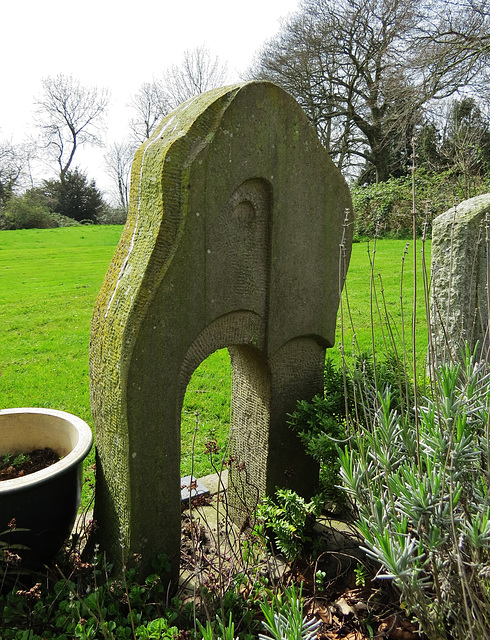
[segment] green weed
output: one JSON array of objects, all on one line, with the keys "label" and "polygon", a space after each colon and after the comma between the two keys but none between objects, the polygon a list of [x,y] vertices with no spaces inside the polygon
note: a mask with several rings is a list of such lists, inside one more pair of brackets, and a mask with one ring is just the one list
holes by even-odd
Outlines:
[{"label": "green weed", "polygon": [[11,454],[5,454],[0,460],[0,468],[5,468],[10,466],[15,467],[21,466],[26,463],[30,461],[30,455],[21,453],[17,455]]}]

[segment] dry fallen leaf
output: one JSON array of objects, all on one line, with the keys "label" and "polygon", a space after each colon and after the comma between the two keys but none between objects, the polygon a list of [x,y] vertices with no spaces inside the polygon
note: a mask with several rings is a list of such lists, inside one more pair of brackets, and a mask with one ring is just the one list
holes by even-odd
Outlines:
[{"label": "dry fallen leaf", "polygon": [[417,632],[415,626],[405,619],[397,616],[391,616],[378,626],[378,632],[386,634],[390,640],[416,640],[420,637]]},{"label": "dry fallen leaf", "polygon": [[348,634],[344,636],[344,640],[365,640],[366,636],[360,632],[356,630],[356,631],[349,632]]},{"label": "dry fallen leaf", "polygon": [[314,612],[310,612],[319,617],[322,622],[327,625],[331,625],[332,623],[332,615],[330,610],[328,607],[320,606],[315,608]]},{"label": "dry fallen leaf", "polygon": [[348,604],[344,597],[342,597],[337,600],[336,599],[335,605],[342,614],[342,615],[346,616],[355,615],[355,610],[352,606]]}]

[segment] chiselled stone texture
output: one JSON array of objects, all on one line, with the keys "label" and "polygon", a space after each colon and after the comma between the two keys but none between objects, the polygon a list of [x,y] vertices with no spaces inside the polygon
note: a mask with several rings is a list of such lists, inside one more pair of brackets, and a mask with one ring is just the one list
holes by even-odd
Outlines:
[{"label": "chiselled stone texture", "polygon": [[[129,218],[96,303],[92,324],[90,363],[92,404],[97,448],[96,516],[103,546],[117,563],[122,542],[124,559],[142,553],[141,572],[147,571],[155,554],[167,553],[177,574],[180,545],[180,421],[184,393],[194,369],[217,348],[229,347],[232,362],[231,453],[237,459],[231,471],[229,499],[236,520],[244,518],[262,496],[282,484],[307,494],[315,490],[318,469],[304,455],[285,422],[297,401],[322,392],[325,348],[333,345],[339,296],[339,257],[345,211],[352,208],[348,189],[294,99],[271,83],[249,83],[217,89],[188,101],[163,120],[153,137],[140,148],[133,162]],[[347,263],[350,252],[351,225],[346,228]]]},{"label": "chiselled stone texture", "polygon": [[479,344],[479,356],[489,361],[488,318],[488,287],[489,275],[488,252],[490,213],[490,194],[485,194],[465,201],[436,218],[433,222],[431,271],[432,281],[431,314],[433,361],[436,366],[460,357],[460,351],[466,341],[472,350]]}]

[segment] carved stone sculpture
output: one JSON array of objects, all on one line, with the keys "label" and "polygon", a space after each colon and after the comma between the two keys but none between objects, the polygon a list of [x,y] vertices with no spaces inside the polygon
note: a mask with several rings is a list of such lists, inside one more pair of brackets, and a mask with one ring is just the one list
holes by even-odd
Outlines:
[{"label": "carved stone sculpture", "polygon": [[142,572],[148,569],[153,556],[166,552],[177,575],[180,544],[180,420],[185,389],[195,368],[217,348],[229,347],[232,369],[230,449],[237,462],[231,468],[228,499],[237,522],[266,494],[287,485],[305,495],[314,491],[318,472],[286,425],[287,414],[295,409],[296,402],[322,392],[325,348],[333,346],[342,277],[339,273],[341,238],[348,263],[351,227],[343,227],[345,211],[352,208],[348,188],[294,99],[271,83],[249,83],[210,91],[184,103],[161,123],[154,135],[138,150],[133,164],[130,209],[127,223],[94,309],[90,353],[91,391],[98,459],[95,513],[103,545],[117,562],[122,542],[125,558],[142,553]]}]

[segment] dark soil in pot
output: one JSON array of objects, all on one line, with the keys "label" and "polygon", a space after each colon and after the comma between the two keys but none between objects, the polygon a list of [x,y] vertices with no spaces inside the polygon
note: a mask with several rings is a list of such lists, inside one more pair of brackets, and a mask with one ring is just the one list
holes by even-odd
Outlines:
[{"label": "dark soil in pot", "polygon": [[61,459],[58,453],[48,447],[41,449],[37,449],[31,452],[14,454],[7,454],[0,458],[0,481],[23,477],[24,476],[41,470],[57,462]]}]

